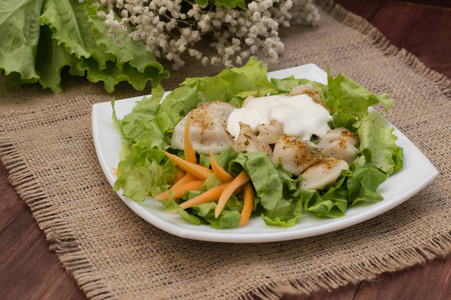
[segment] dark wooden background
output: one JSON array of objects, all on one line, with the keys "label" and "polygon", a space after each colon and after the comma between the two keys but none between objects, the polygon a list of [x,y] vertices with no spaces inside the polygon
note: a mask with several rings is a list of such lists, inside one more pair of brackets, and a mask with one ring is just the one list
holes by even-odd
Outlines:
[{"label": "dark wooden background", "polygon": [[[8,174],[3,165],[0,165],[0,299],[86,299],[86,295],[78,288],[74,279],[64,270],[55,253],[50,251],[43,232],[39,229],[28,208],[7,181]],[[421,1],[340,0],[335,1],[351,11],[365,18],[380,30],[394,45],[406,49],[416,55],[427,66],[451,78],[451,1],[427,0]],[[376,280],[370,282],[366,281],[340,288],[331,292],[321,291],[309,297],[284,297],[284,299],[378,299],[382,300],[393,299],[451,299],[451,257],[433,260],[432,262],[394,273],[380,275]]]}]

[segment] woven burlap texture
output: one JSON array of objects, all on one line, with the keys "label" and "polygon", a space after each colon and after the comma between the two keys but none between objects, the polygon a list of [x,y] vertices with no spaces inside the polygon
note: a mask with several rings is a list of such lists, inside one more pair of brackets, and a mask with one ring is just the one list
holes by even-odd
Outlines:
[{"label": "woven burlap texture", "polygon": [[[278,64],[270,65],[269,70],[281,69],[313,62],[324,69],[329,65],[334,73],[342,72],[376,93],[386,92],[397,100],[394,108],[384,115],[425,153],[439,171],[438,178],[414,197],[383,215],[343,230],[310,238],[283,242],[258,244],[222,244],[183,239],[164,232],[147,223],[131,211],[112,190],[102,172],[95,152],[91,129],[91,107],[95,103],[151,93],[149,88],[139,93],[123,84],[112,94],[106,94],[100,84],[92,84],[81,78],[63,77],[64,93],[53,95],[36,85],[28,85],[19,89],[11,88],[5,76],[0,77],[0,156],[10,175],[10,181],[31,209],[33,214],[65,268],[74,276],[81,289],[92,299],[122,298],[149,299],[224,299],[261,297],[275,300],[285,293],[306,294],[322,289],[332,289],[344,285],[374,278],[382,272],[399,270],[451,252],[451,169],[450,82],[443,76],[428,69],[412,55],[394,47],[374,28],[362,19],[326,2],[317,28],[295,27],[281,31],[286,51]],[[198,62],[191,62],[182,70],[162,83],[167,90],[173,89],[186,77],[215,75],[220,69],[202,67]]]}]

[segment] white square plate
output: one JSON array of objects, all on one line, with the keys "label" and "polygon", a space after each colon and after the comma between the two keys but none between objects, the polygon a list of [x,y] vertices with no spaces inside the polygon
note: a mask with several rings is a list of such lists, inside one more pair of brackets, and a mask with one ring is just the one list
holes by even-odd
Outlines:
[{"label": "white square plate", "polygon": [[[300,218],[295,226],[288,228],[266,225],[261,218],[251,218],[246,226],[239,228],[217,230],[208,225],[194,225],[184,220],[177,214],[167,213],[160,202],[150,197],[140,204],[122,195],[122,190],[116,192],[127,206],[146,221],[167,232],[180,237],[204,241],[238,243],[252,243],[271,242],[298,239],[334,231],[360,223],[383,213],[402,203],[417,193],[432,181],[438,174],[436,169],[416,146],[396,128],[393,133],[398,137],[397,144],[404,148],[404,167],[378,187],[378,191],[385,199],[376,203],[364,203],[348,209],[345,216],[337,219],[320,218],[312,215],[306,215]],[[93,105],[92,114],[92,122],[94,143],[100,164],[109,182],[113,186],[116,179],[112,169],[118,167],[122,139],[112,120],[112,109],[110,101]],[[313,63],[301,66],[269,73],[268,78],[283,78],[293,75],[297,78],[306,78],[310,80],[327,83],[327,74]],[[115,101],[115,107],[119,120],[131,112],[136,103],[141,97]],[[390,123],[378,114],[379,122],[386,127],[393,127]],[[378,113],[372,110],[371,113]]]}]

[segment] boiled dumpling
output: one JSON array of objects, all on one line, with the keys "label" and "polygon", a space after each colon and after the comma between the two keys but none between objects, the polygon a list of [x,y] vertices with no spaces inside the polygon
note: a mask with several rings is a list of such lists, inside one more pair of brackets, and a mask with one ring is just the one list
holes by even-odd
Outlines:
[{"label": "boiled dumpling", "polygon": [[294,174],[298,174],[300,173],[312,165],[320,161],[324,156],[320,149],[314,144],[309,141],[304,141],[295,137],[291,136],[284,136],[279,138],[274,148],[273,153],[272,160],[276,165],[280,160],[283,165],[285,169]]},{"label": "boiled dumpling", "polygon": [[256,135],[258,140],[264,143],[271,144],[275,144],[280,137],[284,135],[283,126],[283,124],[275,120],[272,120],[270,124],[261,124],[256,126]]},{"label": "boiled dumpling", "polygon": [[240,132],[238,137],[233,141],[232,146],[237,153],[244,152],[264,152],[268,153],[271,158],[272,151],[271,147],[266,143],[259,141],[249,125],[240,122]]},{"label": "boiled dumpling", "polygon": [[355,134],[345,128],[337,128],[330,131],[322,138],[318,144],[318,147],[320,147],[326,156],[333,157],[346,161],[347,163],[351,163],[356,159],[358,150],[355,146],[357,142],[357,138]]},{"label": "boiled dumpling", "polygon": [[328,185],[333,185],[341,174],[342,170],[348,170],[349,168],[348,164],[346,161],[334,158],[325,158],[325,159],[315,164],[306,170],[301,176],[303,179],[302,183],[301,188],[322,190]]},{"label": "boiled dumpling", "polygon": [[315,102],[321,105],[326,108],[329,112],[332,112],[329,108],[324,105],[323,101],[319,95],[313,88],[311,84],[303,84],[305,85],[300,85],[292,88],[288,96],[293,96],[306,94],[307,95]]},{"label": "boiled dumpling", "polygon": [[186,121],[189,116],[190,120],[190,138],[194,149],[200,153],[208,155],[212,149],[215,154],[222,152],[227,146],[232,144],[232,136],[227,132],[224,120],[213,113],[208,111],[202,107],[200,107],[193,110],[177,124],[172,135],[171,142],[171,148],[184,150],[184,134]]},{"label": "boiled dumpling", "polygon": [[235,108],[234,106],[230,104],[223,101],[215,101],[213,102],[203,102],[198,105],[199,110],[200,109],[204,109],[209,112],[212,113],[222,120],[223,120],[226,126],[228,118]]}]

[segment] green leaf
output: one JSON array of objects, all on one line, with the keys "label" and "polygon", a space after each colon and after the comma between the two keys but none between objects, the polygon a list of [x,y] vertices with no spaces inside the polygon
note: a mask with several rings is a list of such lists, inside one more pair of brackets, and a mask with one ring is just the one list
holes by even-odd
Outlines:
[{"label": "green leaf", "polygon": [[63,45],[66,50],[78,58],[89,58],[92,56],[104,67],[108,58],[113,59],[111,57],[100,55],[105,48],[96,43],[93,32],[91,29],[91,23],[84,11],[83,4],[75,0],[46,0],[44,3],[41,20],[42,25],[47,25],[51,30],[53,34],[53,38]]},{"label": "green leaf", "polygon": [[352,176],[347,180],[348,196],[348,202],[351,207],[358,203],[364,201],[378,201],[383,200],[382,196],[376,192],[378,186],[387,179],[387,175],[371,165],[360,167],[357,165],[352,165],[351,168],[356,169],[352,171]]},{"label": "green leaf", "polygon": [[306,79],[295,79],[294,76],[292,76],[282,79],[280,79],[272,78],[271,81],[274,85],[277,90],[283,93],[289,93],[291,90],[293,88],[300,85],[310,83],[310,80]]},{"label": "green leaf", "polygon": [[[245,1],[243,0],[214,0],[214,2],[215,6],[219,7],[223,6],[227,8],[228,9],[234,9],[237,7],[244,9],[246,6]],[[196,4],[197,3],[199,2],[196,0]]]},{"label": "green leaf", "polygon": [[26,0],[22,1],[10,0],[3,0],[0,12],[0,31],[2,34],[2,40],[0,44],[0,72],[10,76],[11,85],[18,86],[25,83],[37,82],[40,77],[35,68],[35,62],[37,49],[40,36],[40,22],[39,18],[43,1],[41,0]]},{"label": "green leaf", "polygon": [[[46,0],[41,17],[41,23],[49,27],[52,32],[52,38],[72,56],[80,61],[77,65],[78,73],[85,72],[88,80],[92,82],[103,81],[106,92],[113,92],[115,87],[119,82],[127,81],[137,90],[143,90],[148,80],[152,80],[152,85],[157,86],[162,78],[168,77],[168,72],[164,71],[162,66],[158,63],[152,53],[148,52],[143,45],[135,43],[128,37],[123,36],[121,39],[122,45],[120,46],[108,36],[108,29],[103,19],[96,15],[97,7],[88,3],[83,4],[76,0]],[[67,63],[73,67],[73,63]]]},{"label": "green leaf", "polygon": [[236,152],[234,150],[231,146],[228,146],[219,154],[214,155],[214,158],[217,163],[225,170],[227,171],[232,160],[234,160],[237,156]]},{"label": "green leaf", "polygon": [[385,172],[388,176],[400,168],[401,163],[402,152],[395,143],[397,137],[392,134],[393,130],[380,125],[375,119],[369,116],[363,117],[359,125],[358,132],[360,140],[360,144],[359,148],[361,152],[365,157],[367,162],[371,162],[378,168]]},{"label": "green leaf", "polygon": [[347,208],[347,201],[340,199],[326,199],[318,190],[301,189],[301,200],[304,204],[306,211],[313,213],[317,216],[322,217],[336,218],[344,216]]},{"label": "green leaf", "polygon": [[[263,66],[262,61],[257,60],[252,56],[245,65],[239,68],[233,68],[229,70],[239,74],[243,75],[259,89],[274,88],[274,85],[268,80],[267,75],[267,70],[265,66]],[[224,72],[228,69],[225,70]]]},{"label": "green leaf", "polygon": [[[134,42],[130,37],[120,33],[118,40],[114,40],[109,37],[107,33],[109,29],[105,22],[105,20],[97,16],[98,7],[95,5],[90,5],[86,4],[84,8],[89,20],[92,24],[92,29],[95,33],[95,40],[98,45],[103,45],[106,52],[111,54],[115,57],[116,66],[120,67],[127,63],[138,72],[146,74],[155,73],[154,77],[150,78],[152,80],[153,86],[157,86],[162,78],[166,78],[169,77],[169,73],[163,70],[162,65],[157,62],[155,57],[151,52],[147,51],[144,42]],[[116,42],[120,39],[120,43]]]},{"label": "green leaf", "polygon": [[198,96],[197,92],[196,87],[193,87],[185,85],[172,91],[163,101],[160,108],[169,112],[178,114],[183,118],[188,112],[197,107],[198,102]]},{"label": "green leaf", "polygon": [[314,85],[315,90],[320,89],[325,105],[335,112],[342,111],[354,116],[361,117],[365,116],[368,112],[368,108],[380,102],[384,106],[385,110],[389,110],[394,105],[394,99],[388,97],[387,94],[376,95],[354,81],[340,73],[334,78],[330,73],[330,69],[328,69],[328,82],[327,86],[318,83]]},{"label": "green leaf", "polygon": [[124,152],[120,154],[123,156],[128,153],[130,154],[118,164],[118,178],[115,183],[114,190],[124,189],[124,195],[138,202],[144,201],[146,196],[150,195],[154,196],[168,189],[175,179],[175,166],[171,161],[166,159],[166,157],[162,151],[152,148],[152,141],[146,140],[142,140],[137,143],[130,146],[126,144],[123,145]]},{"label": "green leaf", "polygon": [[64,67],[69,66],[71,67],[69,71],[71,75],[81,76],[85,76],[85,72],[77,67],[80,62],[80,60],[66,52],[62,46],[58,45],[57,41],[53,39],[50,31],[47,26],[42,26],[40,39],[38,47],[36,63],[36,69],[40,76],[39,82],[43,88],[50,88],[53,93],[63,92],[60,84],[61,80],[61,71]]},{"label": "green leaf", "polygon": [[344,127],[352,131],[353,131],[357,130],[353,127],[357,120],[355,116],[342,112],[335,112],[332,116],[332,126],[333,130],[335,128]]},{"label": "green leaf", "polygon": [[[291,183],[285,183],[288,179],[276,167],[271,161],[266,153],[258,152],[251,152],[249,153],[240,153],[232,162],[242,166],[250,177],[260,204],[265,209],[264,218],[265,222],[273,224],[280,223],[284,226],[293,225],[295,220],[302,215],[296,208],[296,203],[292,201],[292,196],[289,190]],[[232,165],[232,169],[237,168]],[[295,219],[292,221],[288,220]]]},{"label": "green leaf", "polygon": [[172,213],[172,211],[177,210],[178,214],[185,220],[195,225],[200,225],[202,222],[201,218],[188,212],[180,207],[179,206],[175,201],[171,199],[171,200],[164,205],[167,212]]},{"label": "green leaf", "polygon": [[208,216],[204,219],[211,224],[212,228],[217,229],[234,228],[239,226],[239,224],[241,217],[240,212],[236,210],[223,210],[220,215],[216,218]]},{"label": "green leaf", "polygon": [[200,6],[204,6],[208,4],[209,0],[195,0],[196,3]]}]

